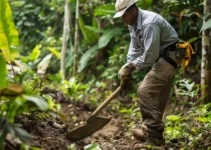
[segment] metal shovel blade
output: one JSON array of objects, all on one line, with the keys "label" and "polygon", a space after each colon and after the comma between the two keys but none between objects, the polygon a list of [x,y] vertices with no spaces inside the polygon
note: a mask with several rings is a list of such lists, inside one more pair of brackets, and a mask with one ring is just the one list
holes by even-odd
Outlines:
[{"label": "metal shovel blade", "polygon": [[89,136],[103,127],[112,119],[110,118],[106,118],[94,116],[90,116],[88,119],[86,124],[85,125],[78,128],[69,132],[66,136],[66,140],[67,139],[71,141],[77,141]]}]

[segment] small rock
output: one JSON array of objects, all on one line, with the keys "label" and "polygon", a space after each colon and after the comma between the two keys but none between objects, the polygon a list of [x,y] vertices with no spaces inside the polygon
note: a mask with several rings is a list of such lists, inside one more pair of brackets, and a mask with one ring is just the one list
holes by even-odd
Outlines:
[{"label": "small rock", "polygon": [[79,125],[80,123],[80,125],[84,124],[84,121],[80,121]]},{"label": "small rock", "polygon": [[55,122],[54,122],[52,126],[56,128],[61,129],[65,127],[65,124],[61,125]]},{"label": "small rock", "polygon": [[51,137],[47,137],[45,138],[41,139],[43,140],[51,140],[53,138]]},{"label": "small rock", "polygon": [[70,104],[69,103],[68,108],[70,108],[74,105]]}]

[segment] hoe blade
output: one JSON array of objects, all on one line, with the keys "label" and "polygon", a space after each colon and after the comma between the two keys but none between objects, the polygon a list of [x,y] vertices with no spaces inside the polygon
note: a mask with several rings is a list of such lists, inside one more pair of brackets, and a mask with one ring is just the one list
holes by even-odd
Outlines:
[{"label": "hoe blade", "polygon": [[69,132],[66,136],[66,140],[67,139],[71,141],[77,141],[89,136],[103,127],[112,119],[110,118],[106,118],[94,116],[90,116],[88,119],[86,124],[85,125],[78,128]]}]

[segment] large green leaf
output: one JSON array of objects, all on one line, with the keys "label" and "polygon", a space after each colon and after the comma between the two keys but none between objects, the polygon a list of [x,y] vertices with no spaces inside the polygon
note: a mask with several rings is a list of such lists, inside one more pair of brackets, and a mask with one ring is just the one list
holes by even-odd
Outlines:
[{"label": "large green leaf", "polygon": [[45,111],[49,108],[48,105],[48,103],[43,99],[39,97],[35,96],[23,95],[23,98],[26,99],[31,102],[35,104],[36,104],[36,105],[40,110]]},{"label": "large green leaf", "polygon": [[16,124],[12,125],[8,127],[10,133],[15,137],[21,140],[21,141],[26,143],[30,141],[31,139],[31,135],[25,130],[20,127],[20,125]]},{"label": "large green leaf", "polygon": [[99,48],[103,48],[108,45],[108,44],[111,40],[113,37],[121,35],[122,31],[123,30],[119,28],[115,28],[111,30],[102,35],[99,40],[98,43]]},{"label": "large green leaf", "polygon": [[17,48],[19,45],[18,31],[16,30],[14,22],[13,23],[12,12],[10,6],[8,2],[8,0],[1,0],[0,3],[0,42],[0,48],[2,51],[7,61],[10,62],[10,60],[12,60],[19,55],[18,54]]},{"label": "large green leaf", "polygon": [[79,69],[78,67],[80,73],[88,64],[89,60],[95,57],[98,51],[98,45],[96,45],[94,46],[90,49],[84,54],[83,55],[80,60],[79,63]]},{"label": "large green leaf", "polygon": [[6,64],[5,60],[1,54],[0,56],[0,69],[1,67],[0,76],[0,80],[1,78],[0,84],[0,88],[5,88],[6,86],[6,78],[7,74],[6,73]]},{"label": "large green leaf", "polygon": [[201,32],[207,29],[211,28],[211,19],[208,20],[208,21],[204,23],[200,31]]},{"label": "large green leaf", "polygon": [[84,38],[86,42],[86,43],[90,44],[94,44],[97,40],[99,35],[95,33],[91,30],[85,26],[83,18],[80,16],[79,17],[79,25]]}]

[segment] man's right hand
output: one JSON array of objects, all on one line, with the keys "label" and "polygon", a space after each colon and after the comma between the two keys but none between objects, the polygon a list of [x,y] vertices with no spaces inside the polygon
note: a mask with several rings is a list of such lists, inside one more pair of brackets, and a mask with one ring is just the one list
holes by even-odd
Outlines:
[{"label": "man's right hand", "polygon": [[121,81],[127,80],[131,78],[131,73],[134,69],[134,67],[133,69],[129,63],[125,63],[127,64],[124,64],[121,68],[118,73],[118,77],[120,80]]}]

